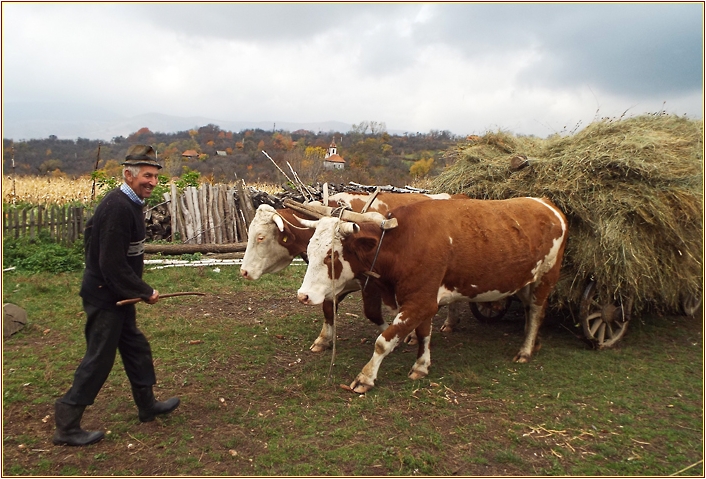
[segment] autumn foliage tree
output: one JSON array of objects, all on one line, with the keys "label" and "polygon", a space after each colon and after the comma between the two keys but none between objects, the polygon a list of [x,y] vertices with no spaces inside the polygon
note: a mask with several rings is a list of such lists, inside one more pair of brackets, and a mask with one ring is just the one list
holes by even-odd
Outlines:
[{"label": "autumn foliage tree", "polygon": [[432,168],[434,164],[434,158],[428,158],[426,159],[422,158],[412,164],[409,171],[411,176],[416,179],[424,178],[428,175]]},{"label": "autumn foliage tree", "polygon": [[[57,168],[70,176],[84,175],[93,171],[100,144],[100,167],[105,168],[105,173],[120,176],[120,165],[129,147],[134,144],[149,144],[155,147],[165,175],[174,177],[182,175],[185,167],[198,171],[203,177],[212,177],[215,181],[230,182],[237,178],[248,182],[281,183],[285,180],[281,174],[263,154],[263,150],[288,171],[285,161],[290,162],[302,180],[308,182],[343,182],[354,181],[367,184],[384,184],[403,185],[414,178],[437,174],[444,165],[442,153],[459,140],[448,132],[433,131],[428,133],[394,135],[387,132],[384,123],[365,121],[346,132],[314,132],[301,129],[291,133],[281,130],[246,129],[239,132],[224,131],[217,124],[171,133],[153,132],[146,126],[125,137],[117,136],[108,142],[81,138],[75,140],[61,139],[52,134],[48,138],[17,141],[3,139],[3,173],[16,175],[35,174],[52,175]],[[339,154],[346,162],[343,170],[323,170],[323,159],[332,140],[336,144]],[[191,160],[181,155],[188,150],[193,150],[200,156]],[[16,167],[12,168],[13,155]],[[48,160],[56,160],[61,163],[53,163]],[[216,153],[225,152],[225,156]]]}]

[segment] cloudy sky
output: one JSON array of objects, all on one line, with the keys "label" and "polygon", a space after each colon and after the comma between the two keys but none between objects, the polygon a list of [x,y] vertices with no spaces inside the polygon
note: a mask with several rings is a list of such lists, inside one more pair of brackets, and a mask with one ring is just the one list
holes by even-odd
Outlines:
[{"label": "cloudy sky", "polygon": [[661,111],[703,118],[703,5],[699,3],[520,3],[383,3],[2,3],[2,102],[58,102],[79,103],[129,116],[153,112],[179,116],[199,116],[227,120],[307,122],[335,120],[351,124],[367,120],[384,122],[389,130],[420,132],[446,129],[458,134],[482,133],[500,128],[517,133],[543,136],[588,124],[598,117]]}]

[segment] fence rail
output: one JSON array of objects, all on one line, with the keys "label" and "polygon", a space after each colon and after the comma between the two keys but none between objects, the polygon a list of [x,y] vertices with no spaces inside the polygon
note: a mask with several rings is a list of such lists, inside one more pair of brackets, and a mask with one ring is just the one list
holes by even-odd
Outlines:
[{"label": "fence rail", "polygon": [[71,244],[82,236],[86,221],[92,214],[92,209],[85,206],[60,206],[56,205],[50,206],[39,205],[28,207],[3,209],[3,236],[11,236],[15,238],[24,237],[36,238],[42,230],[47,232],[52,239],[63,244]]}]

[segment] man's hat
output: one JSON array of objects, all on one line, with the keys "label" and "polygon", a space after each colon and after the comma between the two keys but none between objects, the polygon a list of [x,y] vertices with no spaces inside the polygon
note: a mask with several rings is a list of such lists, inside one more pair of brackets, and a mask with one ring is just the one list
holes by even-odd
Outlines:
[{"label": "man's hat", "polygon": [[126,158],[122,165],[129,166],[145,165],[154,166],[160,169],[163,167],[157,162],[157,156],[155,151],[152,146],[146,145],[133,145],[128,149]]}]

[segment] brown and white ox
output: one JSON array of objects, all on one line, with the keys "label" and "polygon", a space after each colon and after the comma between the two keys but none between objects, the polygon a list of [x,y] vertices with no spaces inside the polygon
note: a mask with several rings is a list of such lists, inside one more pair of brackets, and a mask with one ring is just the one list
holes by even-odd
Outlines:
[{"label": "brown and white ox", "polygon": [[372,271],[381,277],[370,279],[388,296],[393,294],[399,309],[393,323],[377,337],[373,356],[350,386],[355,392],[364,393],[373,387],[381,362],[411,331],[416,330],[419,343],[417,358],[408,376],[414,380],[427,376],[430,364],[430,338],[432,319],[440,306],[456,301],[489,302],[517,295],[526,307],[525,340],[514,360],[521,363],[528,361],[538,345],[537,334],[543,319],[547,300],[558,279],[567,237],[567,221],[561,211],[547,199],[517,198],[505,200],[451,200],[440,202],[421,202],[392,210],[390,216],[397,219],[398,227],[386,231],[381,243],[381,230],[378,225],[340,222],[335,217],[302,222],[316,228],[308,247],[309,264],[298,294],[299,301],[305,304],[318,304],[333,297],[353,278],[363,278],[366,272]]},{"label": "brown and white ox", "polygon": [[[307,254],[307,246],[315,231],[299,222],[302,215],[288,208],[276,209],[268,205],[264,204],[259,206],[248,230],[248,242],[240,271],[242,277],[249,280],[257,280],[264,274],[277,272],[287,267],[296,256]],[[383,192],[378,194],[367,210],[384,214],[396,207],[427,200],[446,200],[453,196],[446,194],[390,193]],[[334,313],[333,298],[323,300],[322,308],[325,320],[319,335],[309,349],[314,352],[321,352],[331,347],[333,339],[333,323]],[[369,287],[363,295],[364,311],[365,316],[379,327],[381,331],[388,327],[382,316],[380,294],[375,287]],[[339,201],[349,205],[353,211],[360,212],[367,203],[371,195],[366,193],[338,193],[329,197],[328,205],[334,207],[338,206]],[[338,293],[337,301],[341,300],[348,294],[361,289],[359,282],[351,279]],[[449,310],[446,329],[451,330],[458,320],[456,311]],[[455,198],[468,198],[464,195],[454,195]]]}]

